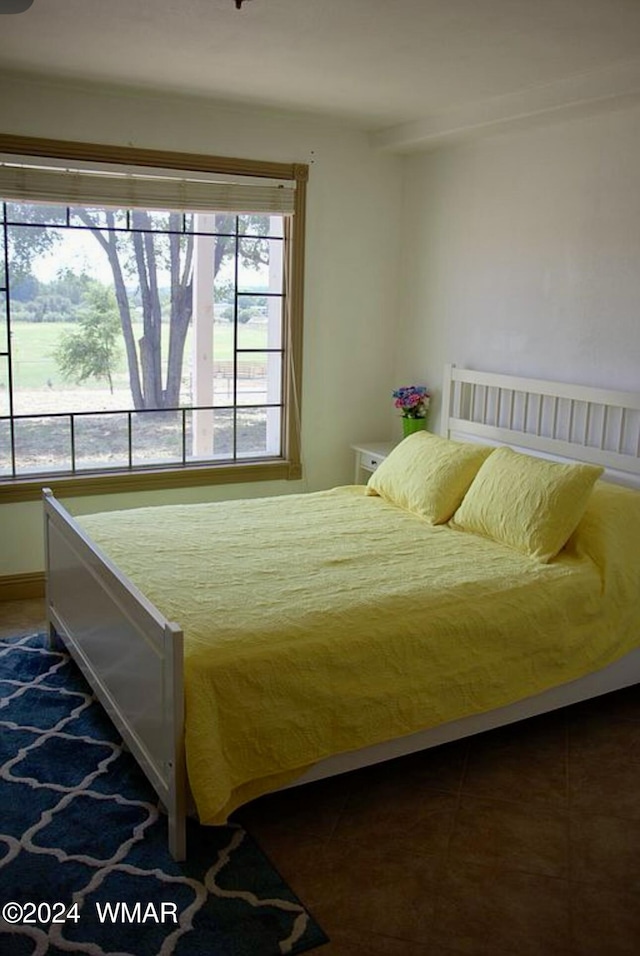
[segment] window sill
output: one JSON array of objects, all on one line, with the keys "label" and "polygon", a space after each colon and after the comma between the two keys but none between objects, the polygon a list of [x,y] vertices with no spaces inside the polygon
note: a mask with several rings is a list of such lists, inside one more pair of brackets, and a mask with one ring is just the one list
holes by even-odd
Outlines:
[{"label": "window sill", "polygon": [[302,472],[300,464],[292,461],[278,459],[241,463],[174,468],[141,470],[117,473],[97,473],[69,476],[42,476],[0,482],[0,504],[38,500],[41,496],[43,487],[51,488],[57,497],[73,497],[212,485],[277,480],[295,480],[301,478]]}]

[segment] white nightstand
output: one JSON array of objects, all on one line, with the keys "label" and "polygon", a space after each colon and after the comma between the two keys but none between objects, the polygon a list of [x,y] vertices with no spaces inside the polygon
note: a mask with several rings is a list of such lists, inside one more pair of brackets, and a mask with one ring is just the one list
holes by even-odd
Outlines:
[{"label": "white nightstand", "polygon": [[355,467],[355,484],[365,483],[373,472],[377,469],[378,465],[382,462],[397,443],[390,441],[373,441],[351,445],[356,454]]}]

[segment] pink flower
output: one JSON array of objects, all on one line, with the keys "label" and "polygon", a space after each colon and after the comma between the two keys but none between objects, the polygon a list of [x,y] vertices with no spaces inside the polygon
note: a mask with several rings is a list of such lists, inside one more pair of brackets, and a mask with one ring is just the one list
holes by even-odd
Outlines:
[{"label": "pink flower", "polygon": [[402,387],[393,392],[394,402],[395,407],[401,409],[403,413],[403,417],[420,418],[425,418],[430,402],[430,394],[425,386],[419,386],[414,385],[410,386]]}]

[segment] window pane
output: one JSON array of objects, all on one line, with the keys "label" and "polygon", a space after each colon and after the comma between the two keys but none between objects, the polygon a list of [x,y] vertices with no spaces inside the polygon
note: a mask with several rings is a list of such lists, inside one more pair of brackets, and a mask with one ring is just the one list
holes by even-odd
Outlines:
[{"label": "window pane", "polygon": [[233,361],[228,359],[220,360],[214,360],[213,375],[213,405],[218,408],[232,406],[234,399],[234,366]]},{"label": "window pane", "polygon": [[76,469],[126,468],[129,464],[128,445],[128,415],[80,415],[75,418],[74,427]]},{"label": "window pane", "polygon": [[237,417],[237,457],[256,457],[268,455],[276,457],[281,454],[281,410],[277,408],[270,409],[262,408],[254,409],[239,409]]},{"label": "window pane", "polygon": [[184,231],[220,236],[227,238],[235,238],[237,217],[233,213],[210,212],[200,212],[198,213],[183,213]]},{"label": "window pane", "polygon": [[214,231],[216,235],[235,236],[236,232],[237,218],[234,214],[218,212],[214,214]]},{"label": "window pane", "polygon": [[52,418],[34,418],[16,419],[14,423],[16,466],[17,475],[41,472],[71,471],[71,452],[70,423],[68,417]]},{"label": "window pane", "polygon": [[236,296],[232,266],[229,256],[226,261],[222,259],[222,266],[215,277],[213,290],[214,300],[214,322],[219,323],[233,323],[236,305]]},{"label": "window pane", "polygon": [[0,356],[0,416],[10,415],[9,369],[9,361],[8,356]]},{"label": "window pane", "polygon": [[12,342],[14,405],[14,414],[53,413],[76,410],[70,397],[65,397],[64,383],[56,362],[55,353],[61,336],[69,327],[66,323],[49,320],[35,321],[20,318],[25,314],[21,309],[14,309],[12,303]]},{"label": "window pane", "polygon": [[8,313],[7,309],[8,303],[7,296],[4,291],[0,291],[0,353],[7,353],[9,348],[8,331]]},{"label": "window pane", "polygon": [[10,423],[5,420],[0,420],[0,476],[9,478],[12,474],[11,453],[11,438]]},{"label": "window pane", "polygon": [[282,362],[282,352],[267,353],[263,352],[247,353],[239,353],[237,367],[237,404],[242,405],[254,405],[281,402]]},{"label": "window pane", "polygon": [[234,414],[233,409],[197,409],[185,412],[186,421],[186,446],[187,460],[191,462],[211,460],[229,460],[233,458],[234,448],[233,434],[234,428]]},{"label": "window pane", "polygon": [[67,220],[67,209],[66,205],[37,203],[21,203],[7,202],[6,222],[19,223],[28,223],[46,225],[65,225]]},{"label": "window pane", "polygon": [[237,341],[239,349],[256,348],[281,348],[282,342],[282,296],[256,295],[238,295],[238,332]]},{"label": "window pane", "polygon": [[154,232],[182,232],[184,220],[182,214],[177,212],[150,210],[130,210],[130,228],[137,230],[144,230]]},{"label": "window pane", "polygon": [[260,238],[252,239],[245,238],[238,241],[238,273],[237,280],[238,292],[261,292],[268,291],[270,287],[269,280],[269,240]]},{"label": "window pane", "polygon": [[280,215],[267,215],[243,214],[238,216],[238,232],[242,235],[249,235],[279,237],[282,238],[284,234],[284,217]]},{"label": "window pane", "polygon": [[[25,289],[22,300],[11,297],[11,316],[15,411],[20,414],[96,411],[131,407],[132,399],[119,316],[113,288],[82,272],[74,272],[68,265],[53,279]],[[63,257],[68,251],[61,245],[58,252]],[[85,242],[95,242],[88,234],[84,234]]]},{"label": "window pane", "polygon": [[185,439],[186,457],[188,461],[201,460],[209,460],[213,453],[213,411],[209,409],[194,409],[185,412]]},{"label": "window pane", "polygon": [[239,240],[238,247],[238,291],[250,293],[265,292],[282,293],[282,263],[283,243],[280,239],[244,238]]},{"label": "window pane", "polygon": [[125,229],[128,227],[127,210],[123,209],[110,209],[95,207],[69,207],[70,225],[91,228],[108,228],[108,227]]},{"label": "window pane", "polygon": [[213,426],[214,430],[213,441],[213,459],[232,459],[234,454],[234,411],[230,409],[215,409],[213,413]]},{"label": "window pane", "polygon": [[132,414],[132,462],[134,466],[141,466],[157,464],[174,464],[182,461],[182,413],[173,411],[151,411]]},{"label": "window pane", "polygon": [[[5,231],[3,227],[0,227],[0,289],[6,289],[7,279],[5,265]],[[0,221],[2,218],[2,208],[0,204]]]}]

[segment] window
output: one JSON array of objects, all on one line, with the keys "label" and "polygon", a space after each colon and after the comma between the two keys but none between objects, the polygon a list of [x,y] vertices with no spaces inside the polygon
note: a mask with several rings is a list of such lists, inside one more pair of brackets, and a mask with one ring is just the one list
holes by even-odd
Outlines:
[{"label": "window", "polygon": [[305,167],[13,139],[0,136],[0,451],[0,499],[34,496],[44,482],[69,493],[298,476],[300,360]]}]

